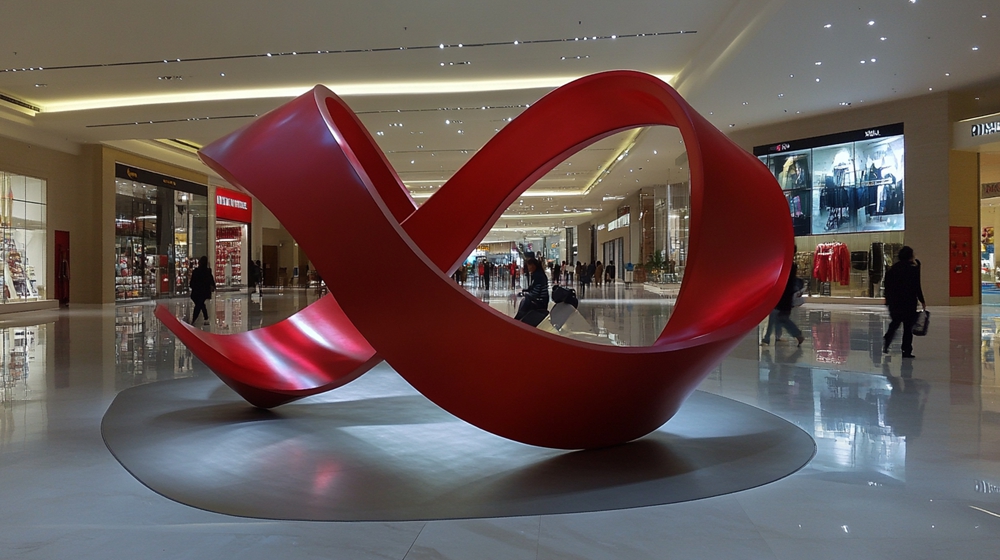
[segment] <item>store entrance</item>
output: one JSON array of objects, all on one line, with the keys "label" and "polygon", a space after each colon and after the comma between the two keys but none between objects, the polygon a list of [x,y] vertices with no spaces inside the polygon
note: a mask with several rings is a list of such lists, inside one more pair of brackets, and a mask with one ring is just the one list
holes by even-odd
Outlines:
[{"label": "store entrance", "polygon": [[979,158],[980,196],[980,245],[982,305],[1000,306],[1000,274],[997,269],[998,263],[996,252],[996,236],[1000,231],[1000,144],[996,151],[982,152]]}]

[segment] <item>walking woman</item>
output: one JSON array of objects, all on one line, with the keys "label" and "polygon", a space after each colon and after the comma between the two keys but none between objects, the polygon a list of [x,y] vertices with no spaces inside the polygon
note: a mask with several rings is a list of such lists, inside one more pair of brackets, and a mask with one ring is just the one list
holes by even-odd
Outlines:
[{"label": "walking woman", "polygon": [[200,314],[204,313],[204,325],[208,327],[209,323],[206,301],[212,298],[212,294],[216,289],[214,278],[211,270],[208,265],[208,259],[206,255],[199,258],[199,265],[192,273],[190,282],[191,298],[195,305],[194,309],[194,313],[191,324],[195,324]]}]

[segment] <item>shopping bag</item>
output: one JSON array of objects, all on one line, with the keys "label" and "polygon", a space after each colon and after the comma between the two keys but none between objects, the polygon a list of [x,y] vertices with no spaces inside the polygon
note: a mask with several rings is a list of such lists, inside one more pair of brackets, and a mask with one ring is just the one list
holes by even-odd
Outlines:
[{"label": "shopping bag", "polygon": [[925,310],[919,313],[916,321],[913,326],[911,331],[914,336],[925,336],[929,330],[930,312]]}]

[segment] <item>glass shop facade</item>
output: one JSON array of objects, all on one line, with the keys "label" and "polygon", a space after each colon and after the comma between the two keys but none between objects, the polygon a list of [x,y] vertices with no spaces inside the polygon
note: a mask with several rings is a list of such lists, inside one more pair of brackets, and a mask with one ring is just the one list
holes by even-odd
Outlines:
[{"label": "glass shop facade", "polygon": [[153,299],[187,294],[191,270],[196,266],[198,256],[208,255],[208,186],[134,167],[116,162],[115,264],[115,292],[117,301]]},{"label": "glass shop facade", "polygon": [[784,193],[792,220],[797,249],[795,256],[799,277],[806,283],[808,296],[859,298],[882,298],[884,273],[895,261],[898,250],[902,247],[905,228],[904,157],[903,124],[899,123],[830,135],[783,142],[754,148],[754,154],[772,172]]}]

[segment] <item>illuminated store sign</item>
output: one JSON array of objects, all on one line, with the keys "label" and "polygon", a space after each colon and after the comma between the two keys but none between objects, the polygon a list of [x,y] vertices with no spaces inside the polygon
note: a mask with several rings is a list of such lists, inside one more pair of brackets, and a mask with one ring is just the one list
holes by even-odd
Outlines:
[{"label": "illuminated store sign", "polygon": [[208,186],[177,178],[130,166],[120,163],[116,163],[115,174],[116,178],[134,181],[140,183],[153,186],[160,186],[179,191],[206,196]]},{"label": "illuminated store sign", "polygon": [[248,195],[232,190],[216,187],[216,215],[217,219],[228,220],[245,223],[251,223],[252,219],[252,200]]},{"label": "illuminated store sign", "polygon": [[971,126],[971,136],[973,137],[991,135],[1000,133],[1000,121],[996,121],[992,122],[975,124]]}]

